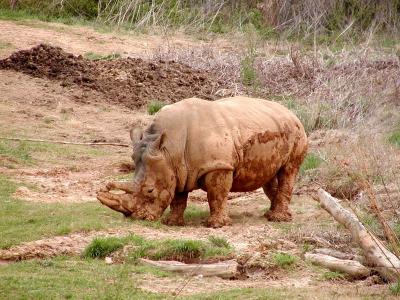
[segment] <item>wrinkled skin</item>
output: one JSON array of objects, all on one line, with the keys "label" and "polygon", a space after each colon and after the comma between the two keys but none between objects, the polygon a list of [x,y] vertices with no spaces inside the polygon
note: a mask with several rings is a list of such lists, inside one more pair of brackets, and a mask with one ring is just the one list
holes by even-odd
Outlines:
[{"label": "wrinkled skin", "polygon": [[[133,183],[110,183],[96,195],[101,203],[128,216],[141,219],[158,220],[169,205],[171,212],[164,222],[170,225],[185,225],[183,216],[187,203],[188,193],[199,188],[206,191],[210,209],[209,226],[218,227],[231,224],[227,209],[227,196],[230,191],[250,191],[262,187],[271,202],[271,208],[264,216],[271,221],[290,221],[292,217],[289,207],[296,176],[307,151],[307,139],[302,123],[288,110],[275,102],[244,97],[234,97],[211,102],[198,99],[189,99],[164,107],[156,116],[152,124],[143,132],[137,128],[130,131],[133,144],[133,157],[135,164],[135,175]],[[126,194],[115,194],[111,190],[124,190]]]}]

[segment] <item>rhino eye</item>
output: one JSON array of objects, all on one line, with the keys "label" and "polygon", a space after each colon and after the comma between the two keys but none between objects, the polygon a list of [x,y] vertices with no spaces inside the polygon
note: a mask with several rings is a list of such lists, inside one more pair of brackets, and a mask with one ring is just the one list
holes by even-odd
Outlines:
[{"label": "rhino eye", "polygon": [[146,191],[147,194],[151,194],[154,190],[154,188],[147,188]]}]

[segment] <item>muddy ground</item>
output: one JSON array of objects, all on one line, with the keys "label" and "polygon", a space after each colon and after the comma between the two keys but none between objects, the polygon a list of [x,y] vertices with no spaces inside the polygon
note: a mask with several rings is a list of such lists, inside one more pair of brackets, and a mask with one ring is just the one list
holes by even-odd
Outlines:
[{"label": "muddy ground", "polygon": [[[82,57],[84,53],[97,50],[105,54],[123,50],[134,57],[148,56],[148,51],[156,51],[164,41],[160,36],[135,36],[101,33],[85,28],[63,26],[37,22],[20,24],[12,22],[0,21],[0,39],[4,46],[0,50],[0,121],[1,135],[87,142],[92,141],[104,141],[129,143],[128,130],[132,124],[147,123],[151,118],[145,111],[144,104],[154,100],[174,102],[192,95],[214,100],[216,91],[222,84],[209,72],[196,70],[178,62],[156,61],[149,62],[140,58],[122,58],[115,60],[91,61]],[[159,278],[147,273],[138,288],[158,293],[172,294],[184,285],[181,294],[188,295],[246,287],[304,289],[310,298],[345,298],[374,297],[380,295],[388,295],[387,286],[368,280],[352,281],[329,281],[322,279],[325,271],[309,265],[302,260],[305,245],[326,246],[355,253],[356,249],[347,232],[335,224],[331,217],[305,192],[298,190],[292,201],[293,223],[268,223],[262,215],[270,204],[261,190],[251,193],[231,195],[229,204],[233,225],[218,229],[211,229],[203,226],[202,221],[190,222],[184,227],[155,227],[134,223],[111,229],[83,232],[75,232],[65,235],[45,237],[35,241],[28,241],[0,251],[1,257],[15,260],[52,257],[63,254],[77,257],[95,236],[123,235],[133,233],[154,239],[175,238],[185,238],[206,240],[209,235],[225,237],[234,248],[236,257],[261,257],[272,249],[290,253],[300,259],[295,269],[263,268],[255,262],[253,267],[248,269],[248,278],[233,280],[196,277],[188,282],[185,276]],[[57,155],[35,154],[35,165],[21,164],[6,156],[0,156],[0,173],[20,183],[14,197],[36,203],[73,203],[96,202],[95,192],[109,180],[121,179],[128,180],[131,176],[124,166],[130,161],[131,149],[106,146],[93,152],[83,152],[60,159]],[[196,192],[190,197],[191,203],[201,209],[207,209],[204,192]],[[178,36],[168,40],[177,47],[195,47],[196,42]],[[217,45],[224,51],[234,46],[224,41],[217,41]],[[115,219],[123,217],[115,213]],[[42,44],[50,42],[52,46]]]}]

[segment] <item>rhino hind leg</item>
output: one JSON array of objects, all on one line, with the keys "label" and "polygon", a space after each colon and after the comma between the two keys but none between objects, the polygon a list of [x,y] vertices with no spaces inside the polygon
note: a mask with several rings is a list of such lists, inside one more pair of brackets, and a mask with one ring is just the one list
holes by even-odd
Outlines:
[{"label": "rhino hind leg", "polygon": [[184,212],[186,208],[187,205],[188,193],[186,192],[182,193],[177,193],[171,203],[170,206],[171,211],[167,218],[163,220],[163,223],[167,225],[182,226],[184,225]]},{"label": "rhino hind leg", "polygon": [[205,175],[204,180],[204,186],[207,193],[207,196],[210,209],[210,216],[207,221],[207,225],[210,227],[217,228],[227,225],[231,225],[232,223],[230,218],[227,212],[227,197],[230,190],[232,186],[233,178],[233,172],[231,171],[220,170],[211,172]]},{"label": "rhino hind leg", "polygon": [[264,186],[264,190],[267,195],[271,201],[271,206],[270,210],[266,212],[264,216],[270,221],[281,222],[287,222],[292,220],[292,215],[289,208],[289,204],[291,199],[293,188],[295,183],[295,179],[299,169],[299,167],[294,167],[289,164],[289,165],[282,167],[279,171],[276,177],[270,182]]}]

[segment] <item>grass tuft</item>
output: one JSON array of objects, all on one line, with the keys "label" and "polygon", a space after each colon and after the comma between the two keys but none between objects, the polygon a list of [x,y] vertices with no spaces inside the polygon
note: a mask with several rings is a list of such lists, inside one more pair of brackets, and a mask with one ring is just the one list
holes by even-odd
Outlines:
[{"label": "grass tuft", "polygon": [[84,58],[95,61],[101,60],[105,60],[107,61],[116,59],[121,58],[121,55],[119,53],[115,53],[109,54],[108,55],[100,54],[92,52],[88,52],[84,54]]},{"label": "grass tuft", "polygon": [[223,237],[219,237],[211,235],[211,236],[208,237],[208,239],[214,246],[223,248],[227,248],[227,249],[231,248],[231,246],[228,241],[224,238]]},{"label": "grass tuft", "polygon": [[395,145],[395,146],[400,148],[400,130],[396,130],[398,131],[395,131],[390,135],[388,139],[391,144]]},{"label": "grass tuft", "polygon": [[124,245],[123,241],[119,238],[115,237],[108,237],[106,238],[95,238],[86,248],[83,253],[83,257],[88,258],[103,258],[115,251],[123,247]]},{"label": "grass tuft", "polygon": [[389,289],[392,294],[396,296],[400,296],[400,280],[395,283],[389,286]]},{"label": "grass tuft", "polygon": [[309,153],[305,158],[300,168],[300,172],[303,174],[308,170],[310,170],[318,168],[319,166],[323,161],[317,154],[313,153]]},{"label": "grass tuft", "polygon": [[285,269],[290,267],[295,264],[296,260],[297,261],[296,257],[290,254],[284,253],[275,253],[272,257],[274,264],[279,267]]},{"label": "grass tuft", "polygon": [[337,281],[344,280],[346,278],[344,273],[333,271],[328,271],[324,273],[323,272],[322,277],[323,279],[329,281]]},{"label": "grass tuft", "polygon": [[153,115],[157,113],[160,109],[166,105],[164,102],[158,101],[153,101],[149,103],[147,109],[149,115]]}]

